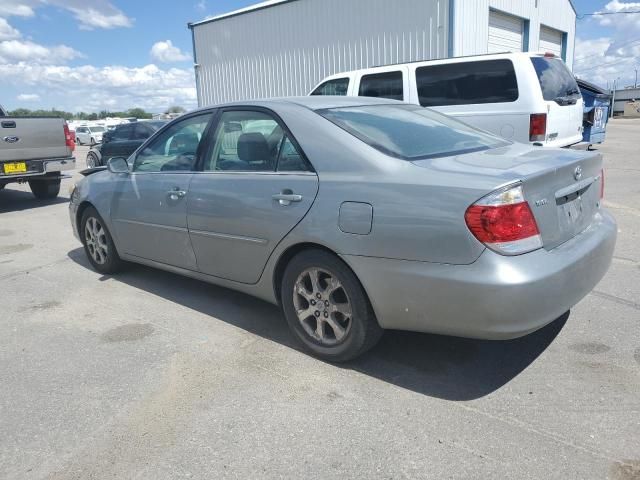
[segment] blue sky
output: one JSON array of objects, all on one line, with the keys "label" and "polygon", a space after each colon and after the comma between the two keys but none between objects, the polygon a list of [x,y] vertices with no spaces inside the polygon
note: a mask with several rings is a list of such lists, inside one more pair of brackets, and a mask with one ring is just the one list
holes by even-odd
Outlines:
[{"label": "blue sky", "polygon": [[[196,104],[193,74],[191,35],[186,23],[253,4],[251,0],[0,0],[0,103],[11,109],[20,106],[31,108],[60,108],[73,111],[115,110],[138,106],[159,112],[173,104],[193,108]],[[576,71],[578,75],[602,85],[619,77],[618,84],[633,83],[636,68],[640,67],[640,14],[587,17],[577,21]],[[579,14],[600,11],[640,10],[640,2],[626,2],[618,0],[575,0]]]}]

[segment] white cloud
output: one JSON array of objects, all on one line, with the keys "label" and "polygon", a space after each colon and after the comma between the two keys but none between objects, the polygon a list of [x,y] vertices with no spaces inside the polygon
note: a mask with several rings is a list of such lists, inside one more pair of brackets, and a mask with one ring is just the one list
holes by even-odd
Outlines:
[{"label": "white cloud", "polygon": [[18,101],[26,102],[30,102],[39,101],[41,97],[37,94],[20,94],[16,97]]},{"label": "white cloud", "polygon": [[207,8],[207,4],[205,0],[199,0],[195,5],[195,9],[202,12],[206,10]]},{"label": "white cloud", "polygon": [[11,26],[5,19],[0,17],[0,41],[9,40],[15,39],[20,37],[20,32],[16,29]]},{"label": "white cloud", "polygon": [[0,17],[4,17],[4,18],[12,16],[27,17],[31,17],[35,15],[34,6],[40,4],[40,0],[2,0],[0,3]]},{"label": "white cloud", "polygon": [[0,42],[0,63],[10,64],[11,63],[24,61],[36,64],[50,64],[63,63],[83,56],[81,53],[72,48],[65,45],[58,45],[49,47],[38,44],[28,40],[9,40]]},{"label": "white cloud", "polygon": [[34,16],[37,8],[47,5],[52,5],[70,11],[78,22],[80,29],[88,30],[99,29],[110,29],[124,27],[131,27],[134,20],[128,17],[108,0],[0,0],[0,16],[5,18],[13,16],[30,17]]},{"label": "white cloud", "polygon": [[181,51],[178,47],[174,46],[170,40],[156,42],[151,49],[150,54],[153,59],[159,62],[166,63],[187,61],[192,58],[190,55]]},{"label": "white cloud", "polygon": [[[616,15],[596,15],[590,20],[607,29],[608,35],[593,39],[576,38],[576,56],[574,66],[574,71],[579,77],[606,87],[608,83],[610,88],[617,79],[616,85],[622,88],[635,84],[635,69],[640,67],[638,59],[640,55],[640,39],[638,35],[640,28],[640,14],[618,14]],[[612,0],[606,4],[600,12],[609,13],[640,10],[640,2],[625,2],[618,0]]]},{"label": "white cloud", "polygon": [[105,109],[116,110],[140,107],[152,111],[162,111],[172,105],[181,105],[187,108],[195,108],[197,103],[193,70],[179,68],[164,69],[152,64],[137,68],[117,66],[97,67],[88,65],[75,67],[55,65],[36,65],[26,62],[20,62],[14,64],[0,65],[0,77],[5,82],[17,88],[29,88],[37,91],[50,103],[42,107],[55,107],[73,111],[97,111]]}]

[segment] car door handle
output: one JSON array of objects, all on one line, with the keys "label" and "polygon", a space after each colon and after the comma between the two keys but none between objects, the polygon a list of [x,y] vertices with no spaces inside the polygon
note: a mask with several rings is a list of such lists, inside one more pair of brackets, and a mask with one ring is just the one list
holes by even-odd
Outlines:
[{"label": "car door handle", "polygon": [[170,200],[175,201],[185,197],[187,192],[183,190],[177,188],[167,192],[167,194]]},{"label": "car door handle", "polygon": [[272,196],[273,200],[278,201],[280,205],[284,206],[288,206],[293,202],[299,202],[303,199],[302,195],[295,194],[290,190],[285,190],[279,194],[277,194]]}]

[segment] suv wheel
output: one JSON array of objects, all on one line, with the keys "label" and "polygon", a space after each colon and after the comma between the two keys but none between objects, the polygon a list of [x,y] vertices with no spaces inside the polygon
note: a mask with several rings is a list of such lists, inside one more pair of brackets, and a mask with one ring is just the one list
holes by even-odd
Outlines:
[{"label": "suv wheel", "polygon": [[98,213],[93,207],[88,207],[83,213],[80,224],[80,234],[86,255],[95,270],[103,274],[111,274],[116,273],[122,268],[122,261],[117,252],[112,238],[103,220]]},{"label": "suv wheel", "polygon": [[340,259],[329,253],[318,250],[308,250],[297,255],[291,260],[284,273],[281,288],[281,301],[287,322],[295,335],[311,354],[327,361],[342,362],[350,360],[362,354],[374,346],[381,337],[383,330],[378,324],[367,296],[356,276]]},{"label": "suv wheel", "polygon": [[86,162],[86,166],[89,168],[94,168],[100,166],[100,162],[97,156],[94,152],[89,152],[87,155]]}]

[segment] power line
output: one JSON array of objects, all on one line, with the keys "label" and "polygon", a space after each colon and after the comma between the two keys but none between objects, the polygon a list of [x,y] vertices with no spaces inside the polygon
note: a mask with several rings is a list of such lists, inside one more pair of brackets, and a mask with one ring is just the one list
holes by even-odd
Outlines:
[{"label": "power line", "polygon": [[610,66],[625,62],[629,60],[629,57],[611,62],[606,63],[592,66],[587,68],[581,69],[580,70],[581,73],[587,71],[603,67]]},{"label": "power line", "polygon": [[[585,60],[590,58],[602,56],[606,56],[605,52],[601,53],[599,53],[593,54],[575,59],[574,63],[579,63],[585,61]],[[635,43],[640,42],[640,38],[636,38],[616,45],[617,49],[623,46],[627,46]]]},{"label": "power line", "polygon": [[578,14],[576,18],[580,20],[583,19],[588,16],[601,16],[608,15],[629,14],[640,14],[640,10],[635,10],[637,11],[629,11],[607,12],[599,12],[587,13],[579,15]]}]

